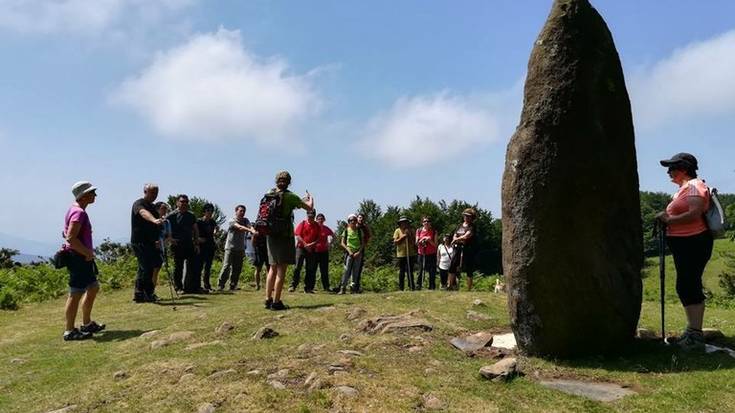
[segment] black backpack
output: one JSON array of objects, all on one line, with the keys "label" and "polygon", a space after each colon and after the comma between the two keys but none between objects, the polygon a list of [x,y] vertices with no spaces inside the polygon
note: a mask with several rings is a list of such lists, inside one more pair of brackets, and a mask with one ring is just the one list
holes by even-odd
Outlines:
[{"label": "black backpack", "polygon": [[257,217],[255,221],[255,228],[261,235],[282,234],[288,231],[288,221],[283,215],[283,197],[285,192],[276,191],[272,191],[265,194],[261,200],[259,206]]}]

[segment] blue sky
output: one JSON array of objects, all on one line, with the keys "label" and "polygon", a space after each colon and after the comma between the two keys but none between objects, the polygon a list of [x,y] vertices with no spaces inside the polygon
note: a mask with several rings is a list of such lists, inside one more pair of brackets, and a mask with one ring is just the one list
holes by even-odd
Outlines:
[{"label": "blue sky", "polygon": [[[0,143],[4,157],[0,169],[4,202],[0,202],[0,232],[47,243],[59,243],[64,212],[71,201],[70,186],[77,180],[88,179],[100,188],[98,202],[90,208],[96,239],[129,237],[129,210],[145,182],[158,182],[162,194],[183,193],[207,197],[228,212],[238,203],[246,203],[251,214],[278,169],[288,169],[294,176],[293,190],[300,194],[308,189],[331,224],[354,210],[360,199],[371,198],[383,205],[405,205],[416,195],[439,199],[465,199],[498,213],[505,146],[519,118],[523,82],[530,49],[548,13],[552,1],[350,1],[60,0],[0,0]],[[702,176],[723,192],[735,192],[732,133],[735,108],[735,2],[653,2],[600,0],[592,2],[609,24],[621,57],[633,105],[641,189],[673,192],[657,160],[684,150],[699,156]]]}]

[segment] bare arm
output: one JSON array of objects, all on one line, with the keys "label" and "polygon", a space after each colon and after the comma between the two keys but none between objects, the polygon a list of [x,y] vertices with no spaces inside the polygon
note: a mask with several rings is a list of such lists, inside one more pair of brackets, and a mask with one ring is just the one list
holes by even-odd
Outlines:
[{"label": "bare arm", "polygon": [[139,212],[139,215],[144,219],[154,224],[159,225],[163,222],[163,218],[155,218],[150,212],[143,208],[141,208]]},{"label": "bare arm", "polygon": [[94,251],[90,249],[83,245],[81,241],[78,237],[79,232],[81,229],[81,224],[78,222],[71,222],[68,231],[66,235],[66,240],[69,244],[73,250],[84,256],[88,261],[94,260]]}]

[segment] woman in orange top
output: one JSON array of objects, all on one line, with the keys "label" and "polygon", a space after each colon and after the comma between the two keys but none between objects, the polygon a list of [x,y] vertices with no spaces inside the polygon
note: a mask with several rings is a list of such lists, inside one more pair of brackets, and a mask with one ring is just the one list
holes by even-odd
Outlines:
[{"label": "woman in orange top", "polygon": [[665,211],[658,213],[657,218],[667,226],[667,242],[674,259],[677,274],[676,287],[677,293],[684,307],[687,319],[687,328],[677,342],[684,349],[703,349],[705,344],[702,332],[703,317],[705,308],[702,281],[704,269],[712,254],[713,240],[703,216],[710,203],[708,188],[702,180],[697,178],[698,162],[692,154],[680,153],[667,160],[660,161],[661,165],[667,167],[671,181],[678,185],[679,189],[672,199]]}]

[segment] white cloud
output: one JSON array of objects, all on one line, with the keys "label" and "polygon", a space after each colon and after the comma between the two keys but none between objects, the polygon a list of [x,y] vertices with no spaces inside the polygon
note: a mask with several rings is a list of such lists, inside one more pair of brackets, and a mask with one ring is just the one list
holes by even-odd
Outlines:
[{"label": "white cloud", "polygon": [[155,21],[163,14],[181,9],[193,4],[195,0],[0,0],[0,27],[18,32],[44,34],[61,33],[97,34],[103,31],[115,29],[123,20],[128,19],[137,23]]},{"label": "white cloud", "polygon": [[287,139],[301,121],[316,113],[321,101],[312,86],[312,74],[296,75],[288,73],[286,61],[278,58],[262,60],[243,48],[239,32],[220,29],[217,33],[196,35],[183,45],[159,54],[150,66],[137,76],[125,81],[114,94],[113,101],[129,106],[150,122],[157,132],[170,139],[195,140],[253,139],[261,143],[277,143]]},{"label": "white cloud", "polygon": [[641,68],[633,72],[630,78],[631,101],[634,113],[636,126],[644,129],[653,129],[666,123],[721,116],[732,118],[735,114],[735,30],[704,41],[690,44],[676,51],[670,56],[649,67]]},{"label": "white cloud", "polygon": [[520,104],[520,83],[506,92],[482,97],[470,97],[454,95],[446,91],[437,94],[398,99],[391,109],[374,117],[367,125],[367,132],[358,145],[362,152],[398,168],[406,168],[424,166],[434,161],[451,159],[464,152],[507,138],[518,119]]}]

